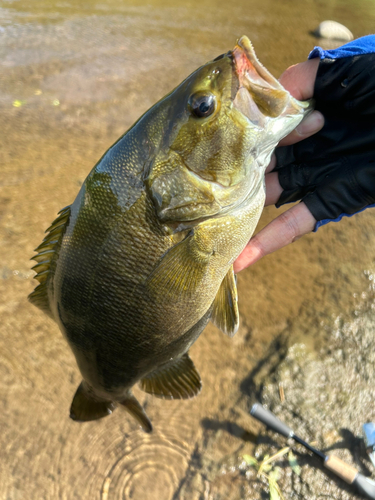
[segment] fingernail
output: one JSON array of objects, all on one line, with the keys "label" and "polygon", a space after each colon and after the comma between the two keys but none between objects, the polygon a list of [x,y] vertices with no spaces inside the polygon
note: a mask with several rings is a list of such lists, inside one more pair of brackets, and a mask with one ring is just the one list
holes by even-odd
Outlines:
[{"label": "fingernail", "polygon": [[324,123],[324,118],[322,114],[318,111],[314,111],[296,127],[296,131],[302,136],[308,136],[319,131],[323,127]]}]

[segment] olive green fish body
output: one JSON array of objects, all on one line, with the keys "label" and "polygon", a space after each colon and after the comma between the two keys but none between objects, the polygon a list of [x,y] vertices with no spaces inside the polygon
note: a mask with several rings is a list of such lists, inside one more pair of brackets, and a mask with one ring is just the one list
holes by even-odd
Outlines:
[{"label": "olive green fish body", "polygon": [[[138,197],[129,208],[120,207],[110,186],[111,174],[103,172],[104,158],[88,179],[71,208],[71,217],[63,239],[54,276],[50,283],[50,302],[53,306],[53,313],[73,350],[82,373],[87,382],[118,399],[138,380],[156,367],[187,351],[206,325],[209,318],[199,328],[195,328],[209,309],[224,277],[231,265],[250,237],[262,209],[264,198],[260,192],[258,205],[233,214],[205,221],[193,229],[173,235],[157,219],[151,200],[140,186]],[[202,273],[187,294],[166,275],[157,283],[153,274],[158,263],[169,250],[187,244],[197,251],[197,265],[202,265]],[[180,261],[181,273],[188,281],[195,254],[189,262]],[[210,258],[200,263],[201,254]],[[134,196],[134,186],[128,186]]]},{"label": "olive green fish body", "polygon": [[263,208],[265,196],[264,173],[271,154],[278,141],[300,122],[308,106],[293,99],[257,60],[249,41],[244,36],[233,51],[201,67],[172,92],[143,115],[133,127],[112,146],[89,174],[73,204],[63,209],[37,251],[37,278],[41,283],[30,296],[30,300],[56,320],[74,353],[83,378],[72,403],[71,417],[77,420],[91,420],[107,415],[119,404],[131,413],[147,431],[151,430],[151,422],[130,390],[137,383],[146,392],[165,398],[187,398],[197,394],[201,387],[200,377],[187,353],[210,319],[224,332],[232,337],[239,323],[236,285],[232,265],[252,235]]}]

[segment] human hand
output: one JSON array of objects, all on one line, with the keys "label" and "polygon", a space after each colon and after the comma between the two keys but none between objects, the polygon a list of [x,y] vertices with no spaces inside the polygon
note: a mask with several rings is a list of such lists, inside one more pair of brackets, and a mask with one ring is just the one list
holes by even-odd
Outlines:
[{"label": "human hand", "polygon": [[[254,236],[234,263],[235,274],[253,264],[261,258],[295,241],[302,236],[312,231],[316,225],[316,220],[305,204],[301,202],[279,216]],[[290,67],[280,77],[281,84],[296,98],[300,100],[306,100],[312,98],[314,91],[314,85],[320,59],[316,58]],[[324,117],[319,111],[314,111],[293,131],[279,143],[279,147],[296,143],[318,132],[324,125]],[[283,190],[278,179],[278,172],[273,172],[276,165],[276,157],[274,153],[266,172],[266,198],[265,205],[271,205],[277,202]]]}]

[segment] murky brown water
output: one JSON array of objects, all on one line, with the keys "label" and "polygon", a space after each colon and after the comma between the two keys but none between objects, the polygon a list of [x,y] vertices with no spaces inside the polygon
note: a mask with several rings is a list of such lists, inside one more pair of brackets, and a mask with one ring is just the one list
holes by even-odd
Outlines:
[{"label": "murky brown water", "polygon": [[[217,430],[217,440],[200,459],[203,468],[243,445],[243,438],[251,446],[253,423],[247,416],[240,386],[276,335],[287,328],[312,348],[328,340],[320,331],[321,321],[353,309],[368,282],[363,270],[374,269],[375,220],[370,211],[326,228],[267,258],[239,275],[241,328],[232,341],[210,325],[190,352],[205,384],[201,395],[193,401],[160,401],[137,392],[155,426],[155,433],[146,436],[121,410],[104,420],[80,425],[68,419],[68,408],[80,378],[72,355],[55,324],[25,299],[34,286],[29,259],[56,213],[74,200],[78,188],[98,158],[143,112],[203,62],[233,47],[235,40],[244,33],[250,37],[261,61],[277,76],[289,65],[304,59],[316,42],[309,33],[324,19],[334,19],[347,25],[357,37],[372,32],[375,21],[375,6],[372,0],[305,0],[251,0],[236,2],[190,0],[183,3],[165,0],[135,1],[107,0],[97,1],[0,1],[0,390],[2,410],[0,416],[0,500],[75,499],[199,499],[193,489],[182,488],[186,471],[207,426]],[[260,223],[264,225],[276,215],[276,209],[267,209]],[[205,499],[213,498],[207,481]]]}]

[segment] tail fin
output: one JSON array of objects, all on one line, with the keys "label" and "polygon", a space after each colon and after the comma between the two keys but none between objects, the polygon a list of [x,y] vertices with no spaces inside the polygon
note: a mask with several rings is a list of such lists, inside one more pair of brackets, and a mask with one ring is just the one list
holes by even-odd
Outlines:
[{"label": "tail fin", "polygon": [[[111,401],[101,400],[96,398],[89,386],[83,380],[77,390],[73,399],[70,411],[70,418],[76,421],[90,421],[102,418],[112,413],[116,407],[115,403]],[[142,407],[133,394],[128,393],[125,399],[120,403],[138,422],[144,430],[146,432],[152,432],[152,425],[147,415]]]},{"label": "tail fin", "polygon": [[94,397],[85,382],[81,382],[76,392],[71,405],[70,412],[70,418],[76,421],[90,421],[102,418],[112,413],[116,407],[114,403],[110,401],[98,400]]},{"label": "tail fin", "polygon": [[152,432],[152,425],[147,415],[142,407],[138,401],[133,394],[129,393],[126,398],[126,399],[121,402],[121,404],[125,409],[129,413],[136,419],[143,429],[144,431],[149,433]]}]

